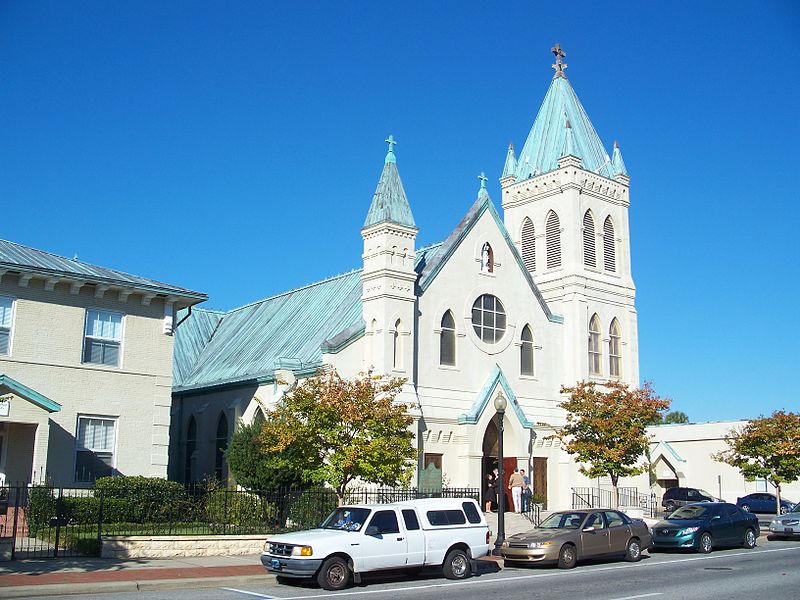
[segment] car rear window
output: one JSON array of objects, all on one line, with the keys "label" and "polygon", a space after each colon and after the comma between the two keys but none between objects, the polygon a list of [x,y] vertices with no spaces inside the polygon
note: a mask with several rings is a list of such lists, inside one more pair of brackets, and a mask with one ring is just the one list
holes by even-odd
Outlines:
[{"label": "car rear window", "polygon": [[464,513],[460,510],[454,509],[452,510],[432,510],[427,512],[427,516],[428,520],[432,526],[461,525],[466,523],[466,519]]},{"label": "car rear window", "polygon": [[481,517],[474,503],[470,502],[463,502],[462,507],[467,518],[469,522],[473,524],[477,524],[481,522]]}]

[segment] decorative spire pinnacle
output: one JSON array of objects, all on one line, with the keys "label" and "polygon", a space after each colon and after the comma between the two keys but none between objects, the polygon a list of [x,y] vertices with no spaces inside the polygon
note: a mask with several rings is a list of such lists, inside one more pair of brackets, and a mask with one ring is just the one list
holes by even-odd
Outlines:
[{"label": "decorative spire pinnacle", "polygon": [[568,118],[566,122],[565,142],[564,149],[562,153],[562,157],[567,156],[578,156],[575,147],[574,136],[571,124]]},{"label": "decorative spire pinnacle", "polygon": [[488,191],[486,187],[486,182],[488,179],[485,174],[485,172],[481,172],[481,174],[477,177],[480,181],[480,187],[478,195],[479,198],[486,196],[488,196]]},{"label": "decorative spire pinnacle", "polygon": [[501,179],[510,176],[515,176],[517,167],[517,162],[514,151],[513,143],[509,143],[508,151],[507,154]]},{"label": "decorative spire pinnacle", "polygon": [[613,153],[611,161],[612,169],[614,175],[628,175],[625,164],[623,160],[619,146],[617,141],[615,139]]},{"label": "decorative spire pinnacle", "polygon": [[389,148],[385,159],[385,163],[396,163],[396,158],[392,147],[398,143],[394,138],[391,133],[385,141],[389,146]]},{"label": "decorative spire pinnacle", "polygon": [[551,66],[555,71],[554,77],[566,77],[564,70],[569,66],[562,61],[566,55],[558,42],[551,50],[555,57],[556,62]]}]

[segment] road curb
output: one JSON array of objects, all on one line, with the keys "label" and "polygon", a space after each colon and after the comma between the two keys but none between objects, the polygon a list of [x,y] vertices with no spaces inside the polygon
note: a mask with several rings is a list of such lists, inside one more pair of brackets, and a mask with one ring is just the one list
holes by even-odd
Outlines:
[{"label": "road curb", "polygon": [[5,587],[0,587],[0,599],[28,598],[46,596],[71,595],[81,595],[109,593],[158,591],[174,589],[194,589],[230,586],[255,585],[275,582],[275,575],[265,574],[261,575],[226,577],[208,577],[156,580],[100,582],[82,582]]}]

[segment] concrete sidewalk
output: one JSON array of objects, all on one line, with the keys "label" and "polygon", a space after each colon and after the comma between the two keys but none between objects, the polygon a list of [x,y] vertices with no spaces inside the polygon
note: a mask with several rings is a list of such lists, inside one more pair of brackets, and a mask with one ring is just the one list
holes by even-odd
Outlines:
[{"label": "concrete sidewalk", "polygon": [[263,584],[273,582],[275,577],[267,573],[261,564],[259,555],[225,556],[193,557],[171,559],[144,559],[128,560],[77,558],[22,560],[0,563],[0,598],[19,598],[52,595],[129,592],[194,587],[215,587],[229,585]]}]

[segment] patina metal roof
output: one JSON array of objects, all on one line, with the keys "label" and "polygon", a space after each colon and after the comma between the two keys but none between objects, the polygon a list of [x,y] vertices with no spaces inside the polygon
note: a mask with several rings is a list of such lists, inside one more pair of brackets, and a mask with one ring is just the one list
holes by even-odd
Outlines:
[{"label": "patina metal roof", "polygon": [[415,221],[398,172],[393,146],[397,142],[390,135],[387,141],[390,147],[385,160],[385,164],[373,197],[363,228],[365,229],[384,222],[390,222],[416,229]]},{"label": "patina metal roof", "polygon": [[193,299],[203,301],[208,298],[205,294],[134,275],[90,264],[74,259],[70,259],[47,252],[5,240],[0,240],[0,270],[17,271],[27,273],[33,273],[48,277],[79,280],[94,283],[134,288],[138,290]]}]

